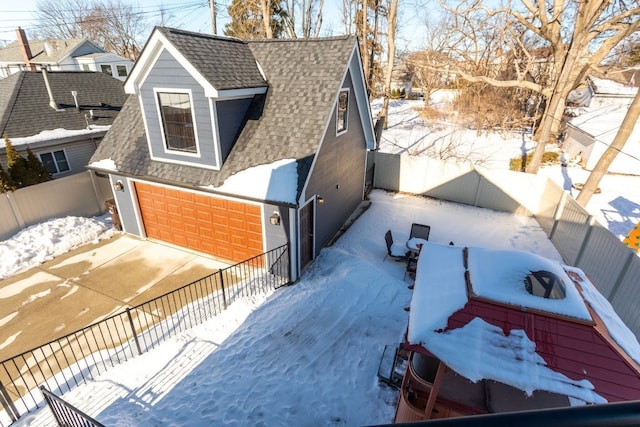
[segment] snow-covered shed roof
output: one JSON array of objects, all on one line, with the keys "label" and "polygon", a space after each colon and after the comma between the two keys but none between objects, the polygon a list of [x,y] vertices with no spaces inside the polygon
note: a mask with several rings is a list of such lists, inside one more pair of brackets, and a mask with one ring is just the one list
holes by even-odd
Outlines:
[{"label": "snow-covered shed roof", "polygon": [[[429,242],[423,247],[419,260],[407,334],[408,345],[427,350],[456,372],[474,382],[484,379],[494,380],[518,388],[529,394],[538,389],[564,395],[588,403],[599,403],[640,399],[640,344],[581,270],[566,266],[530,253],[446,246]],[[528,293],[525,284],[527,275],[537,271],[549,271],[559,279],[566,295],[560,299],[547,299]]]}]

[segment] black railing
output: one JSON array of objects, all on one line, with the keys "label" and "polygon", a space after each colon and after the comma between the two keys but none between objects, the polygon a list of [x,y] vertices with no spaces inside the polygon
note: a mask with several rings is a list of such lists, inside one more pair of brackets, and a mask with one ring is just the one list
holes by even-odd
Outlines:
[{"label": "black railing", "polygon": [[57,396],[49,391],[44,387],[39,387],[42,393],[45,401],[51,410],[58,426],[69,427],[105,427],[105,426]]},{"label": "black railing", "polygon": [[79,330],[13,357],[0,363],[0,427],[6,427],[25,413],[42,406],[43,402],[38,387],[44,385],[58,395],[96,377],[108,369],[155,347],[170,337],[219,314],[239,298],[263,293],[290,284],[289,246],[285,245],[231,266],[156,298],[131,308]]}]

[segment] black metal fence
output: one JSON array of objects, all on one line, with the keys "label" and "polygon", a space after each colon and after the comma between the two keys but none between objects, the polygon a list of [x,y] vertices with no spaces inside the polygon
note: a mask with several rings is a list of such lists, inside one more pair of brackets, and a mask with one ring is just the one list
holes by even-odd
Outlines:
[{"label": "black metal fence", "polygon": [[72,427],[105,427],[105,426],[49,391],[44,387],[39,387],[42,393],[46,403],[51,410],[56,421],[59,426]]},{"label": "black metal fence", "polygon": [[173,335],[190,328],[222,312],[232,303],[242,297],[260,294],[290,284],[289,250],[287,244],[265,253],[229,267],[156,298],[136,306],[79,330],[13,357],[0,363],[0,427],[7,427],[22,415],[43,405],[39,386],[43,385],[57,394],[61,394],[101,374],[109,368],[154,348]]}]

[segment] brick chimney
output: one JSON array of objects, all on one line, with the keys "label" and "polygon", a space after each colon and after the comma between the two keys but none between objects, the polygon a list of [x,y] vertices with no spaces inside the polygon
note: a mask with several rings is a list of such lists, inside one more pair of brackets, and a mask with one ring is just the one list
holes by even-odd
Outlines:
[{"label": "brick chimney", "polygon": [[19,45],[22,52],[23,58],[27,68],[27,70],[32,71],[36,71],[35,64],[32,64],[30,60],[31,60],[33,56],[30,47],[25,31],[21,27],[17,27],[16,31]]}]

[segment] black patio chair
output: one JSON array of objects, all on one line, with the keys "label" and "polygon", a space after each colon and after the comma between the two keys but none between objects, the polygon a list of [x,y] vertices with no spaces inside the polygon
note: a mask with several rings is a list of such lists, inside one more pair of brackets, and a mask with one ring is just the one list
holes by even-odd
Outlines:
[{"label": "black patio chair", "polygon": [[430,230],[430,226],[416,223],[413,223],[411,227],[410,236],[409,238],[420,238],[426,240],[430,239],[429,238]]},{"label": "black patio chair", "polygon": [[410,251],[405,251],[399,248],[399,246],[394,245],[392,234],[391,230],[387,230],[385,234],[385,240],[387,248],[387,254],[384,259],[389,257],[397,261],[403,261],[407,260],[410,253]]}]

